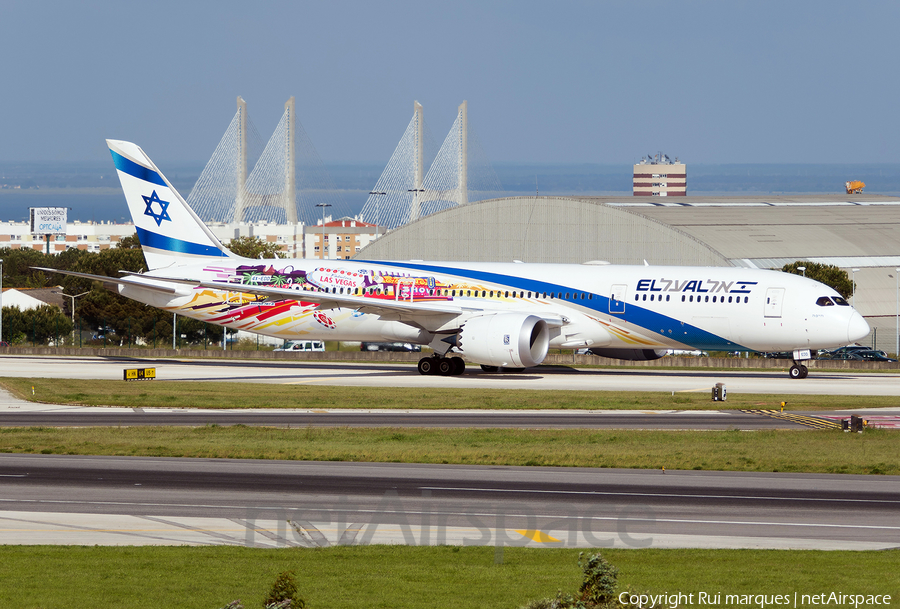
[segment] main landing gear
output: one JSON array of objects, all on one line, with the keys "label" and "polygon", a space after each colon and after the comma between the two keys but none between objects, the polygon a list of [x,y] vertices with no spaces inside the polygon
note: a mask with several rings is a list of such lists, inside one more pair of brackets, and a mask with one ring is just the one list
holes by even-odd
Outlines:
[{"label": "main landing gear", "polygon": [[795,361],[789,370],[789,375],[791,379],[802,379],[808,377],[808,368],[801,363]]},{"label": "main landing gear", "polygon": [[465,369],[465,363],[463,359],[457,356],[451,357],[442,357],[435,354],[434,356],[426,357],[419,360],[417,368],[420,374],[425,375],[439,374],[443,376],[460,375],[464,373]]}]

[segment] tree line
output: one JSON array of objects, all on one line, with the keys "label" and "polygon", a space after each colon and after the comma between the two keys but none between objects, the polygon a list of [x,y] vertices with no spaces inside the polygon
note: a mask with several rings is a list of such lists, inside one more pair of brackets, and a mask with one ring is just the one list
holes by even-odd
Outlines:
[{"label": "tree line", "polygon": [[[122,276],[119,271],[146,272],[146,264],[137,236],[122,238],[115,248],[94,252],[72,248],[55,255],[28,248],[0,248],[4,288],[46,288],[61,286],[63,295],[76,296],[74,322],[72,323],[72,298],[63,297],[63,308],[47,305],[24,312],[14,307],[4,306],[2,312],[3,340],[13,344],[59,344],[76,330],[84,340],[74,339],[76,346],[84,343],[124,346],[138,344],[166,346],[171,344],[173,333],[173,314],[121,296],[116,292],[105,289],[102,282],[45,272],[33,267],[51,268],[112,277]],[[179,345],[190,344],[219,343],[223,337],[224,327],[184,317],[177,317]],[[275,257],[279,253],[277,244],[264,242],[257,237],[243,237],[228,242],[228,247],[236,254],[250,258]]]}]

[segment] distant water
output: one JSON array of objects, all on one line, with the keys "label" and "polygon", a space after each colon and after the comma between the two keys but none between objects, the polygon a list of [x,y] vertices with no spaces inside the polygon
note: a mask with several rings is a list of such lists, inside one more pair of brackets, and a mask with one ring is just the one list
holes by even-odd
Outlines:
[{"label": "distant water", "polygon": [[[861,180],[866,183],[865,193],[900,195],[900,164],[687,164],[688,195],[759,195],[844,193],[844,181]],[[28,190],[0,189],[0,220],[27,220],[29,207],[70,207],[70,220],[122,222],[127,218],[123,196],[111,167],[91,164],[71,164],[62,166],[48,163],[12,164],[0,164],[0,184],[20,184]],[[539,193],[543,195],[598,195],[631,196],[632,165],[566,164],[526,164],[496,163],[494,167],[507,196]],[[333,164],[327,166],[335,185],[355,214],[362,208],[383,167],[375,164]],[[189,193],[203,167],[198,164],[173,166],[165,171],[167,176],[184,196]],[[35,186],[45,190],[52,187],[53,192],[40,192]]]}]

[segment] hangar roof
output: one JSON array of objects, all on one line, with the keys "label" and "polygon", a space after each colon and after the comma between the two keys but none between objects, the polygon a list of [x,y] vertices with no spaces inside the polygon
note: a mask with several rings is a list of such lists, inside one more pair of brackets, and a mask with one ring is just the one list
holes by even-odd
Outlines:
[{"label": "hangar roof", "polygon": [[618,264],[641,264],[645,260],[658,264],[714,266],[729,266],[728,260],[713,248],[692,236],[657,220],[595,201],[561,197],[540,196],[493,199],[450,208],[425,217],[394,230],[367,246],[354,257],[364,259],[397,260],[511,261],[515,260],[550,263],[580,263],[597,260]]},{"label": "hangar roof", "polygon": [[636,213],[661,222],[689,234],[720,252],[734,265],[764,268],[779,267],[799,259],[808,259],[844,267],[897,266],[900,262],[900,198],[883,196],[808,195],[804,196],[719,198],[711,197],[685,197],[674,203],[639,202],[629,197],[598,197],[589,199]]}]

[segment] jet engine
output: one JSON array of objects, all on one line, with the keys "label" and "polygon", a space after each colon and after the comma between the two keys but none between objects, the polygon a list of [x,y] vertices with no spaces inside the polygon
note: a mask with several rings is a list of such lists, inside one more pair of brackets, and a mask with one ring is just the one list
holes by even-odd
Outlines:
[{"label": "jet engine", "polygon": [[457,346],[469,361],[489,366],[522,368],[536,366],[542,362],[547,354],[549,346],[549,329],[546,321],[536,316],[522,313],[499,313],[470,318],[461,326],[457,338]]},{"label": "jet engine", "polygon": [[626,349],[604,348],[592,348],[588,350],[593,354],[602,357],[633,361],[646,361],[659,359],[666,355],[667,350],[641,349]]}]

